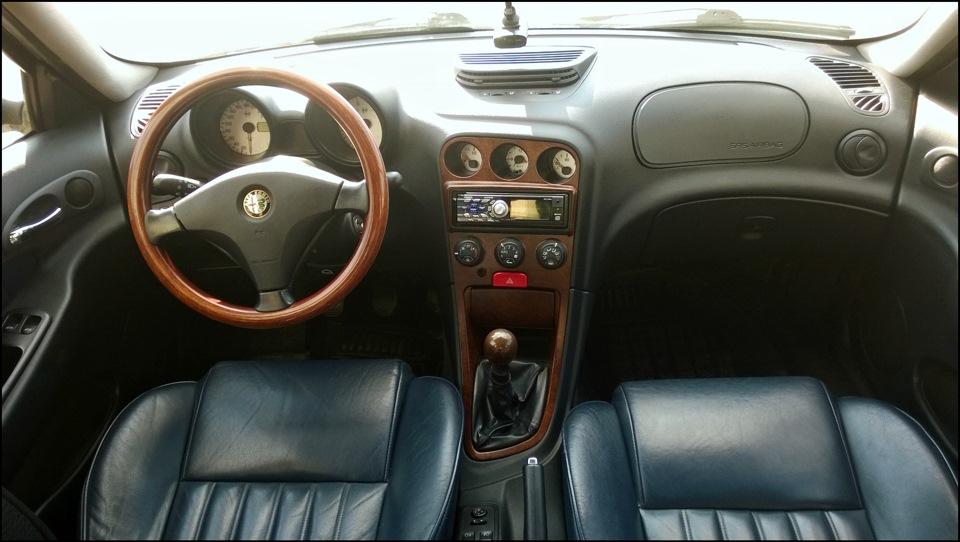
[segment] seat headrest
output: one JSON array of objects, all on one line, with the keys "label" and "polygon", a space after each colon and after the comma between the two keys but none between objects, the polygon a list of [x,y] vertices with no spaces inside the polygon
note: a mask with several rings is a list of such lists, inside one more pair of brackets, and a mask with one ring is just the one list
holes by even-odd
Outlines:
[{"label": "seat headrest", "polygon": [[800,377],[644,381],[622,384],[613,396],[634,468],[633,476],[643,508],[784,509],[861,509],[857,487],[831,396],[818,380]]},{"label": "seat headrest", "polygon": [[183,480],[224,481],[317,482],[329,481],[352,482],[382,482],[386,480],[394,428],[404,390],[413,376],[409,366],[399,361],[333,361],[320,363],[313,361],[226,362],[215,366],[202,382],[183,469]]}]

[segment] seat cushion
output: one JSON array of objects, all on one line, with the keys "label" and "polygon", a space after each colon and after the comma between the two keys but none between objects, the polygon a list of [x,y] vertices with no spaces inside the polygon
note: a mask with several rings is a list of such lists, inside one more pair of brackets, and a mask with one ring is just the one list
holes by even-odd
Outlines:
[{"label": "seat cushion", "polygon": [[[957,486],[955,474],[934,443],[911,418],[885,403],[856,398],[835,401],[820,381],[808,378],[776,378],[644,381],[623,384],[616,390],[612,403],[594,402],[578,405],[564,423],[566,500],[569,535],[579,538],[649,539],[947,537],[957,538]],[[909,471],[910,482],[895,472]]]},{"label": "seat cushion", "polygon": [[462,439],[463,413],[459,394],[449,382],[436,378],[414,378],[409,366],[397,360],[309,361],[229,362],[216,365],[201,382],[170,384],[143,394],[121,413],[107,434],[95,458],[83,493],[81,531],[84,538],[142,539],[187,538],[271,539],[282,538],[436,538],[450,535]]}]

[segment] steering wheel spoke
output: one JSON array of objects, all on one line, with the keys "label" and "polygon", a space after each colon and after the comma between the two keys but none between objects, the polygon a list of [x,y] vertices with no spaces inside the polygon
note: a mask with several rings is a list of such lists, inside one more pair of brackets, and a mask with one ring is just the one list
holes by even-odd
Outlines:
[{"label": "steering wheel spoke", "polygon": [[151,210],[147,212],[144,218],[146,234],[151,242],[156,246],[165,236],[178,232],[183,231],[183,227],[177,218],[173,206],[158,210]]},{"label": "steering wheel spoke", "polygon": [[[333,89],[289,72],[265,69],[236,68],[213,74],[183,87],[157,109],[135,147],[128,182],[128,204],[134,236],[151,269],[171,292],[192,308],[216,320],[243,327],[276,327],[297,323],[317,315],[339,302],[355,287],[372,264],[385,232],[388,193],[386,174],[379,151],[363,121],[349,103]],[[321,105],[340,123],[358,151],[365,180],[356,183],[316,167],[306,159],[280,155],[230,171],[192,191],[168,209],[149,210],[152,167],[159,147],[177,119],[204,95],[230,87],[269,84],[300,92]],[[260,295],[255,307],[240,307],[209,296],[188,281],[158,244],[167,235],[185,230],[200,235],[220,247],[248,272]],[[290,291],[296,271],[320,228],[335,214],[350,211],[366,214],[364,231],[354,253],[341,274],[321,290],[302,300],[295,300]]]}]

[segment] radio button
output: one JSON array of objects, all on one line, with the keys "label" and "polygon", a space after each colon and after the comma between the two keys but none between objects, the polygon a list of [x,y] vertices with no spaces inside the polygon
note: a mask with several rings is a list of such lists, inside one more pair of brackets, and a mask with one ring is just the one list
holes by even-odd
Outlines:
[{"label": "radio button", "polygon": [[508,214],[509,208],[508,204],[503,200],[496,200],[491,203],[490,210],[490,214],[495,218],[505,218]]}]

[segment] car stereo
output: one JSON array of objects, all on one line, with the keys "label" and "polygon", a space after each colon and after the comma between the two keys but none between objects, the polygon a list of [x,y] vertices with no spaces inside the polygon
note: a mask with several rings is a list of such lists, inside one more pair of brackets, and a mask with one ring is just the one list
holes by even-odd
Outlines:
[{"label": "car stereo", "polygon": [[570,195],[566,193],[518,193],[463,191],[452,191],[452,218],[454,227],[480,227],[534,229],[564,229],[568,227],[569,219]]}]

